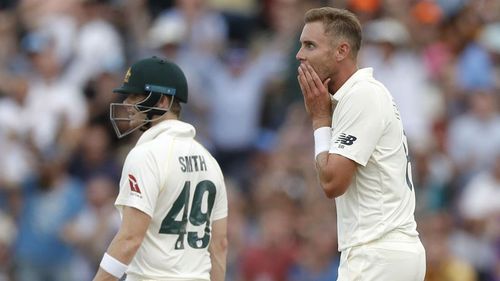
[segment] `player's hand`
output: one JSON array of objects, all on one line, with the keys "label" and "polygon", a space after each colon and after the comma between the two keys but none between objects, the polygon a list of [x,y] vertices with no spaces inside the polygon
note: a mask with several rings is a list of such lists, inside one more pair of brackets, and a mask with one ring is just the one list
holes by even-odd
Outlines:
[{"label": "player's hand", "polygon": [[312,120],[314,129],[324,126],[331,126],[332,110],[331,99],[328,90],[328,84],[330,81],[330,77],[323,82],[322,82],[312,66],[306,62],[302,62],[298,69],[298,80],[304,99],[305,107]]}]

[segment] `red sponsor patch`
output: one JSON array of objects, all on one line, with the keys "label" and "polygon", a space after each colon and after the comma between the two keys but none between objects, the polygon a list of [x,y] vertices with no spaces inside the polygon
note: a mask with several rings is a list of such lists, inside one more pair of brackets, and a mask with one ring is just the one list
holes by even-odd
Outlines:
[{"label": "red sponsor patch", "polygon": [[141,192],[136,179],[133,175],[129,174],[128,176],[129,180],[129,184],[131,189],[131,191],[136,192],[140,194]]}]

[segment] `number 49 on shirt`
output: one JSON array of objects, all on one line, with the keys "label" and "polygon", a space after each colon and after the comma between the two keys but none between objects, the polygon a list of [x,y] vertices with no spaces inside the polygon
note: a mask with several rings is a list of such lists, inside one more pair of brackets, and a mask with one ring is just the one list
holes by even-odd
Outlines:
[{"label": "number 49 on shirt", "polygon": [[[159,232],[163,234],[170,234],[179,235],[175,243],[175,249],[178,250],[184,249],[184,238],[187,233],[187,238],[188,244],[191,248],[198,249],[206,248],[210,240],[210,216],[215,202],[216,188],[213,182],[207,180],[199,182],[196,186],[191,206],[189,209],[191,181],[186,181],[181,192],[175,201],[172,207],[163,220]],[[188,222],[188,217],[190,223],[195,226],[199,226],[205,224],[204,235],[200,238],[197,232],[187,232],[186,227]],[[206,212],[202,212],[202,201],[205,197],[207,201],[206,203],[207,208]],[[176,219],[181,211],[182,213],[182,217],[180,221]],[[208,192],[208,196],[204,196],[206,192]]]}]

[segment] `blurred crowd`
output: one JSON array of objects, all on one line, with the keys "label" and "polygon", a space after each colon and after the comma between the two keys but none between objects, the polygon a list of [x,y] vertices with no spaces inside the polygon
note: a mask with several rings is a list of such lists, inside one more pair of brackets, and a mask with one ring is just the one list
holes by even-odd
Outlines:
[{"label": "blurred crowd", "polygon": [[117,140],[109,122],[109,103],[118,99],[111,89],[120,85],[128,65],[138,59],[153,55],[165,57],[180,65],[188,77],[190,101],[183,109],[181,118],[197,127],[197,137],[218,158],[226,177],[229,200],[229,245],[227,281],[336,281],[339,256],[336,241],[336,218],[334,201],[324,198],[314,170],[312,129],[304,108],[298,83],[296,54],[305,10],[325,5],[349,9],[358,15],[365,29],[359,67],[374,67],[374,76],[387,86],[398,104],[409,141],[417,203],[416,216],[421,237],[427,252],[427,281],[500,281],[500,0],[63,0],[0,0],[0,281],[85,281],[91,279],[107,246],[120,225],[120,219],[114,205],[123,159],[138,137]]}]

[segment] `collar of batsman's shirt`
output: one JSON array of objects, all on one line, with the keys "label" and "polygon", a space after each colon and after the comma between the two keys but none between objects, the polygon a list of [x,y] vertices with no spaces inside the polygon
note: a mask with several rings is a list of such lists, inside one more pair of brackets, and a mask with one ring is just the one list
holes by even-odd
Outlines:
[{"label": "collar of batsman's shirt", "polygon": [[373,77],[373,68],[363,68],[357,70],[340,88],[332,97],[332,102],[336,103],[341,100],[344,95],[349,91],[356,82],[368,79]]},{"label": "collar of batsman's shirt", "polygon": [[139,145],[154,139],[159,135],[163,133],[167,133],[170,135],[177,137],[193,138],[196,134],[196,130],[192,125],[179,120],[170,119],[161,122],[153,126],[144,132],[138,140],[137,145]]}]

